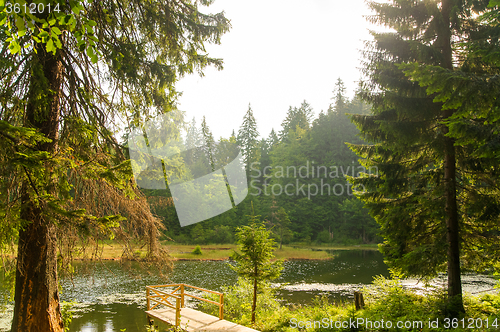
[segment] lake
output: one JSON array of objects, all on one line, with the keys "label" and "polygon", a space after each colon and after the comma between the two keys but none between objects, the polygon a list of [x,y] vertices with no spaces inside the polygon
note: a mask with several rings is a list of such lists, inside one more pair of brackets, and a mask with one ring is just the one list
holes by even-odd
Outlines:
[{"label": "lake", "polygon": [[[77,273],[72,281],[67,279],[62,280],[61,300],[76,302],[73,308],[75,313],[69,330],[73,332],[119,332],[124,329],[128,332],[145,332],[147,321],[145,313],[145,286],[170,283],[185,283],[212,290],[219,290],[222,286],[235,284],[237,277],[226,261],[182,261],[176,262],[174,270],[167,280],[151,274],[143,273],[134,274],[120,265],[118,261],[107,261],[103,263],[97,263],[92,274]],[[351,298],[354,290],[370,283],[375,275],[389,276],[387,268],[383,262],[383,256],[377,251],[357,250],[332,251],[334,258],[328,260],[314,261],[298,260],[285,262],[283,272],[280,278],[274,281],[275,285],[281,287],[279,295],[284,303],[295,303],[308,304],[315,296],[322,295],[327,296],[332,301],[346,300]],[[473,276],[465,279],[465,289],[474,290],[492,288],[495,282],[493,278]],[[0,331],[8,331],[11,310],[0,322]],[[82,263],[75,263],[76,270],[84,268]],[[410,285],[416,281],[405,281]]]}]

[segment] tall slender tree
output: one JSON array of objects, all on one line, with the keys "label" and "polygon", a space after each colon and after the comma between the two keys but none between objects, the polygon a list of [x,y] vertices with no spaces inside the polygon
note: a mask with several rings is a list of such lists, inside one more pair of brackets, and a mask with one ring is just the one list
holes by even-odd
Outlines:
[{"label": "tall slender tree", "polygon": [[272,149],[275,145],[279,143],[279,141],[278,136],[273,128],[271,131],[267,140],[267,144],[269,147],[269,149]]},{"label": "tall slender tree", "polygon": [[396,32],[382,33],[373,33],[375,41],[365,52],[367,60],[364,71],[368,78],[362,93],[363,98],[372,104],[373,115],[355,115],[353,119],[361,130],[364,138],[376,144],[368,146],[354,146],[355,150],[364,157],[366,166],[377,166],[378,175],[368,177],[364,176],[353,181],[355,185],[363,185],[366,191],[359,193],[381,225],[385,241],[382,248],[388,262],[393,269],[407,275],[433,276],[445,266],[448,273],[448,315],[455,316],[464,311],[462,296],[460,255],[469,230],[475,226],[463,223],[467,211],[459,209],[457,197],[461,194],[460,180],[468,171],[466,164],[462,163],[464,151],[455,145],[456,140],[449,135],[449,121],[456,112],[455,107],[443,107],[443,103],[429,95],[417,82],[405,77],[401,65],[411,63],[430,65],[452,71],[457,70],[458,50],[453,46],[471,33],[469,28],[474,16],[473,11],[483,11],[489,1],[467,1],[443,0],[439,1],[392,1],[388,3],[369,2],[370,7],[377,13],[371,18],[373,22],[392,28]]},{"label": "tall slender tree", "polygon": [[64,331],[59,305],[56,246],[59,232],[78,232],[79,236],[95,235],[99,237],[112,233],[124,235],[127,228],[139,235],[147,233],[156,237],[158,224],[132,184],[130,164],[125,161],[123,148],[113,136],[115,115],[119,113],[133,127],[148,117],[174,109],[177,93],[173,85],[181,75],[203,70],[207,65],[223,66],[221,60],[204,55],[204,44],[210,42],[219,43],[221,35],[229,29],[229,23],[223,14],[205,15],[198,10],[199,5],[208,5],[211,1],[126,1],[114,0],[92,1],[51,1],[52,6],[45,5],[43,11],[35,13],[15,8],[13,2],[0,2],[0,38],[3,42],[0,51],[0,141],[1,177],[9,183],[2,186],[0,217],[5,229],[18,237],[14,316],[11,332]]},{"label": "tall slender tree", "polygon": [[213,171],[215,170],[215,162],[214,158],[216,151],[215,141],[212,133],[206,121],[206,119],[204,115],[202,121],[201,125],[201,129],[200,131],[205,143],[202,150],[204,151],[206,157],[210,164],[209,166],[212,172]]},{"label": "tall slender tree", "polygon": [[449,135],[455,139],[455,145],[460,146],[465,151],[460,164],[467,165],[472,170],[462,177],[459,185],[462,189],[458,198],[466,214],[461,215],[466,225],[474,225],[474,229],[467,229],[467,242],[462,244],[462,263],[466,268],[478,271],[500,271],[500,208],[498,174],[499,174],[498,159],[500,155],[498,136],[500,105],[498,97],[500,93],[500,81],[498,75],[500,71],[499,62],[500,47],[497,42],[500,36],[500,14],[498,10],[499,1],[491,0],[488,7],[493,9],[486,12],[470,22],[470,32],[460,46],[460,54],[456,56],[460,70],[453,70],[436,66],[414,63],[401,66],[407,75],[427,88],[427,93],[443,103],[443,107],[456,109],[455,114],[448,120]]},{"label": "tall slender tree", "polygon": [[304,100],[299,108],[290,106],[285,119],[282,123],[282,129],[279,133],[280,140],[286,140],[290,131],[296,131],[298,126],[303,129],[308,129],[313,115],[312,109],[308,103]]},{"label": "tall slender tree", "polygon": [[259,143],[258,139],[259,133],[257,128],[257,124],[251,108],[250,103],[246,112],[239,130],[237,140],[240,146],[242,152],[247,173],[250,174],[251,164],[259,160]]},{"label": "tall slender tree", "polygon": [[237,263],[233,268],[239,275],[252,281],[253,285],[253,299],[251,311],[251,320],[254,324],[256,320],[256,310],[258,289],[263,283],[278,278],[283,268],[283,262],[279,260],[275,261],[270,261],[274,257],[275,245],[275,241],[270,237],[270,233],[259,219],[260,216],[255,215],[252,203],[252,213],[249,217],[251,224],[247,226],[242,226],[237,229],[237,235],[240,253],[234,251],[232,257]]},{"label": "tall slender tree", "polygon": [[337,80],[333,93],[334,93],[334,97],[332,99],[334,100],[335,104],[333,108],[335,111],[339,113],[345,110],[345,106],[347,102],[347,99],[345,95],[346,91],[346,89],[344,83],[340,77]]},{"label": "tall slender tree", "polygon": [[199,157],[198,154],[199,148],[201,144],[200,132],[196,126],[196,121],[194,117],[188,127],[186,135],[186,139],[185,143],[187,151],[186,156],[186,164],[193,165]]}]

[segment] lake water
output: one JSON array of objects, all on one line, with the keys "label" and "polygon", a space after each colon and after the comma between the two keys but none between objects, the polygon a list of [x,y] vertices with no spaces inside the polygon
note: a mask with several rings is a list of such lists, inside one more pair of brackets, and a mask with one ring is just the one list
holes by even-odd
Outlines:
[{"label": "lake water", "polygon": [[[115,260],[96,264],[93,275],[77,273],[73,280],[62,280],[61,300],[76,302],[73,308],[75,313],[69,330],[73,332],[119,332],[124,329],[128,332],[144,332],[147,321],[145,313],[145,286],[169,283],[185,283],[212,290],[218,290],[225,285],[233,285],[238,278],[225,261],[184,261],[176,262],[174,270],[167,280],[151,274],[141,273],[133,275]],[[376,251],[354,250],[352,251],[334,251],[334,259],[317,261],[286,261],[281,277],[275,281],[275,286],[281,286],[280,297],[285,303],[309,303],[315,296],[322,295],[328,296],[331,301],[345,300],[351,297],[354,290],[370,283],[375,275],[389,276],[381,254]],[[474,276],[467,282],[472,290],[492,288],[495,281],[491,278]],[[11,309],[0,321],[0,331],[8,331]],[[76,264],[77,269],[82,268],[82,264]]]}]

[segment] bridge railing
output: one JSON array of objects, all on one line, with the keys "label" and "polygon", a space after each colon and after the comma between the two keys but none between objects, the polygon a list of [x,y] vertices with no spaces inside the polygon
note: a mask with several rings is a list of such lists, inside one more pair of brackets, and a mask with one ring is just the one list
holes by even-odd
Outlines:
[{"label": "bridge railing", "polygon": [[[179,326],[180,322],[180,309],[184,307],[185,301],[185,297],[190,297],[219,306],[219,319],[223,320],[224,298],[224,294],[222,293],[185,284],[170,284],[164,285],[146,286],[147,310],[152,310],[161,305],[169,307],[175,310],[176,312],[175,326]],[[219,302],[196,296],[185,292],[186,288],[196,289],[200,291],[218,295],[219,299]],[[166,289],[168,288],[173,288],[175,289],[172,291]],[[175,304],[171,303],[175,300]]]}]

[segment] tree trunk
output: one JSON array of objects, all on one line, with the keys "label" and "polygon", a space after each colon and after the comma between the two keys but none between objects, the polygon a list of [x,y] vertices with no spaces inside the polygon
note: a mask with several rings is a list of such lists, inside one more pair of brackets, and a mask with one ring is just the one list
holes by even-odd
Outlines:
[{"label": "tree trunk", "polygon": [[[445,204],[448,249],[447,253],[448,259],[447,265],[448,273],[448,316],[454,317],[458,317],[460,313],[466,312],[463,305],[461,277],[459,237],[459,222],[456,192],[456,156],[455,152],[454,139],[445,136],[444,143],[445,154],[444,159]],[[442,5],[442,26],[438,34],[438,38],[441,42],[443,61],[443,67],[453,71],[453,58],[451,44],[451,31],[450,20],[451,10],[453,5],[452,0],[443,0]],[[444,119],[447,119],[453,115],[454,111],[449,109],[444,111]],[[444,136],[450,131],[447,125],[443,125],[443,130]]]},{"label": "tree trunk", "polygon": [[30,200],[29,194],[24,189],[23,200],[23,210],[20,217],[30,222],[25,228],[20,231],[19,238],[17,264],[15,290],[15,306],[11,332],[32,332],[39,331],[56,332],[63,331],[63,326],[59,304],[57,273],[55,225],[43,217],[41,208],[35,206]]},{"label": "tree trunk", "polygon": [[[20,230],[19,237],[15,287],[15,305],[11,332],[63,332],[63,325],[59,303],[57,272],[56,225],[46,212],[47,206],[43,199],[36,198],[40,193],[56,194],[55,183],[56,179],[52,179],[53,168],[48,163],[43,175],[36,177],[38,184],[28,179],[22,184],[21,207],[21,217],[27,224]],[[46,143],[42,143],[37,146],[38,150],[48,152],[52,155],[57,151],[59,127],[60,107],[60,95],[62,79],[62,65],[57,56],[46,53],[44,45],[37,45],[37,54],[34,55],[29,98],[26,108],[25,126],[35,128],[53,141]]]},{"label": "tree trunk", "polygon": [[[446,204],[445,205],[448,249],[447,255],[448,257],[447,267],[448,277],[448,314],[452,317],[458,317],[459,313],[464,313],[465,311],[463,304],[461,278],[460,254],[459,241],[459,224],[458,211],[456,197],[456,166],[454,140],[450,138],[445,138],[445,169],[444,173]],[[445,132],[448,132],[447,127]]]},{"label": "tree trunk", "polygon": [[279,249],[282,250],[282,246],[283,232],[283,226],[281,226],[280,229],[280,245]]},{"label": "tree trunk", "polygon": [[[256,319],[256,311],[257,293],[257,278],[255,277],[254,280],[253,298],[252,309],[252,313],[251,320],[252,324],[254,324]],[[255,267],[255,275],[256,277],[257,273],[257,267]]]}]

